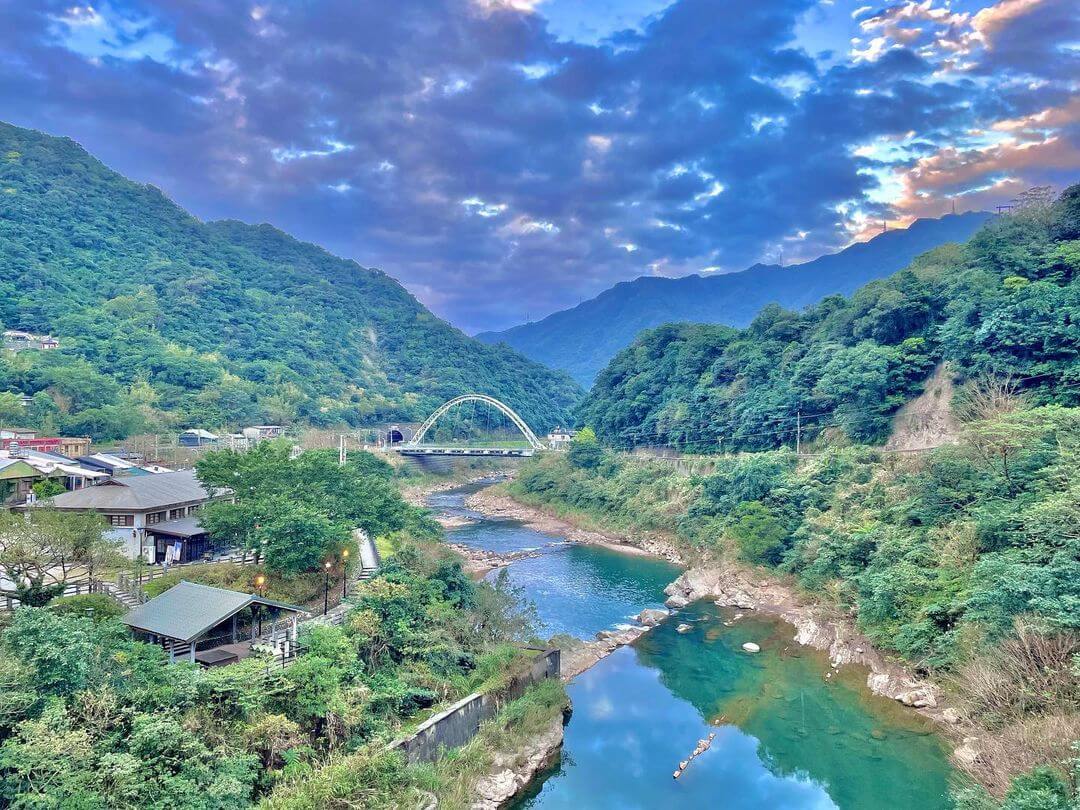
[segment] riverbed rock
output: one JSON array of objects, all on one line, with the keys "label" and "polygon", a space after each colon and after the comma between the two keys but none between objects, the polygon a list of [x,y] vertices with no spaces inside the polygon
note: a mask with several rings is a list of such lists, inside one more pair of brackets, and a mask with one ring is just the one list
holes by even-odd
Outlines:
[{"label": "riverbed rock", "polygon": [[653,627],[661,623],[670,615],[670,611],[663,609],[645,609],[635,617],[636,621],[645,626],[649,627]]},{"label": "riverbed rock", "polygon": [[510,752],[497,752],[493,758],[492,772],[478,781],[475,786],[472,810],[497,810],[504,805],[529,783],[537,773],[553,762],[563,744],[563,719],[560,715],[541,733],[530,739],[522,750]]},{"label": "riverbed rock", "polygon": [[747,642],[742,645],[742,649],[747,652],[754,653],[760,652],[761,647],[757,644],[752,642]]},{"label": "riverbed rock", "polygon": [[941,716],[944,721],[951,724],[957,724],[961,722],[962,718],[958,710],[954,708],[951,707],[944,709]]},{"label": "riverbed rock", "polygon": [[684,596],[679,594],[671,595],[665,600],[665,604],[668,608],[677,609],[685,607],[690,603],[690,600]]},{"label": "riverbed rock", "polygon": [[690,632],[693,629],[691,624],[682,623],[678,625],[676,629],[678,633],[682,634]]}]

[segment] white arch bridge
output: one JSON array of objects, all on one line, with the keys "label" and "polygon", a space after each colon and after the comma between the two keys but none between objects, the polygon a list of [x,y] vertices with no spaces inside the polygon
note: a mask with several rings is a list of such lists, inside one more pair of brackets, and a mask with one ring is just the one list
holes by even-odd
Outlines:
[{"label": "white arch bridge", "polygon": [[[427,418],[408,443],[398,445],[394,449],[401,454],[408,456],[488,456],[499,457],[514,456],[532,456],[536,451],[545,449],[546,445],[539,439],[525,421],[511,408],[494,397],[482,394],[468,394],[453,398],[442,405]],[[526,440],[528,447],[435,446],[422,444],[424,437],[437,421],[450,410],[466,403],[482,403],[498,410],[509,419]]]}]

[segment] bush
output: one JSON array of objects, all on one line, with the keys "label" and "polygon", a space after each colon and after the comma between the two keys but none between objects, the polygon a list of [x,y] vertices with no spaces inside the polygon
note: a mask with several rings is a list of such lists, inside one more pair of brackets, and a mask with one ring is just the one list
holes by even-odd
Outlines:
[{"label": "bush", "polygon": [[119,617],[125,613],[125,609],[111,598],[103,594],[94,593],[60,597],[53,600],[47,606],[50,611],[63,615],[87,616],[96,621]]}]

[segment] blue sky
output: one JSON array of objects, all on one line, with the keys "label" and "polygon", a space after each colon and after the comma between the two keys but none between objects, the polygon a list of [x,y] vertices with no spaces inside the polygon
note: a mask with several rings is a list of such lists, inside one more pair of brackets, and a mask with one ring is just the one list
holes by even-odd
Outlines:
[{"label": "blue sky", "polygon": [[1033,185],[1063,186],[1080,178],[1080,6],[1072,0],[918,0],[885,5],[845,0],[397,0],[114,0],[98,3],[0,1],[0,119],[74,138],[116,170],[159,187],[199,217],[265,221],[395,276],[438,314],[469,331],[507,326],[572,305],[616,283],[639,275],[729,272],[762,261],[807,259],[871,235],[884,217],[896,226],[950,210],[989,209]]}]

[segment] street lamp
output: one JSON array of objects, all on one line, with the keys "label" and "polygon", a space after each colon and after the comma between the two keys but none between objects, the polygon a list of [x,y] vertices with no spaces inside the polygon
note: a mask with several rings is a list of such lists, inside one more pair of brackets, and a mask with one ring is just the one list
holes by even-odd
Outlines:
[{"label": "street lamp", "polygon": [[325,578],[324,583],[324,616],[328,613],[328,608],[329,575],[332,565],[330,561],[326,561],[324,565]]},{"label": "street lamp", "polygon": [[347,567],[349,554],[349,550],[347,548],[342,550],[343,576],[342,595],[342,599],[345,599],[347,595]]},{"label": "street lamp", "polygon": [[[265,575],[260,573],[256,575],[254,582],[257,593],[262,597],[266,579]],[[258,605],[256,609],[258,620],[258,635],[262,637],[262,614],[263,610],[261,605]]]}]

